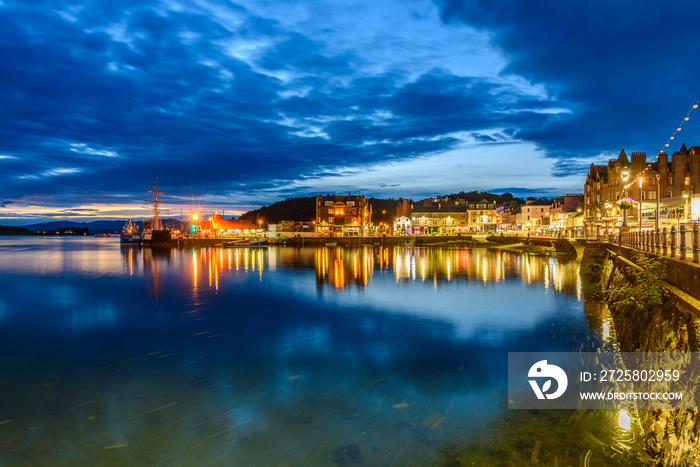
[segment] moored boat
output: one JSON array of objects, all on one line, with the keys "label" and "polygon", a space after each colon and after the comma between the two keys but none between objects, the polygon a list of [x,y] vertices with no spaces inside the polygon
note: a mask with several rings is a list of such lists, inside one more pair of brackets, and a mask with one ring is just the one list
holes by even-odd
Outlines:
[{"label": "moored boat", "polygon": [[131,220],[133,219],[128,219],[121,232],[120,239],[120,244],[125,245],[140,245],[142,238],[138,225]]},{"label": "moored boat", "polygon": [[154,200],[144,200],[149,203],[153,203],[153,215],[152,219],[148,221],[144,220],[144,227],[142,239],[142,245],[154,248],[172,248],[176,242],[171,236],[171,230],[163,229],[158,208],[159,204],[168,204],[158,200],[158,194],[164,194],[158,190],[158,179],[156,182],[154,190],[147,191],[154,194]]},{"label": "moored boat", "polygon": [[223,242],[223,248],[237,248],[244,247],[251,248],[268,247],[268,240],[249,240],[247,241],[227,242]]}]

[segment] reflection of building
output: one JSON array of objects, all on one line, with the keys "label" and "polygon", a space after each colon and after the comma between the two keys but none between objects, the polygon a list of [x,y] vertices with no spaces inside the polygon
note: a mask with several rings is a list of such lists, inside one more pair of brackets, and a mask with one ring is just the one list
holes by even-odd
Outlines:
[{"label": "reflection of building", "polygon": [[314,250],[314,259],[316,274],[317,285],[321,286],[325,283],[330,283],[337,289],[342,289],[349,284],[354,284],[361,287],[366,287],[374,271],[374,258],[372,254],[372,250],[364,249],[318,248]]},{"label": "reflection of building", "polygon": [[347,196],[341,195],[330,195],[324,196],[320,195],[316,197],[316,230],[319,236],[337,237],[352,236],[368,236],[369,232],[369,226],[371,222],[371,206],[369,206],[366,198],[362,195],[355,196],[348,194]]},{"label": "reflection of building", "polygon": [[[659,154],[658,159],[648,164],[644,152],[632,153],[630,162],[623,148],[617,159],[610,159],[606,165],[591,165],[584,187],[584,211],[587,233],[592,234],[599,232],[612,230],[620,225],[622,214],[617,202],[622,198],[631,198],[635,201],[627,211],[627,221],[630,228],[638,229],[640,216],[643,229],[652,229],[656,223],[657,198],[659,207],[659,228],[678,226],[682,223],[697,222],[700,213],[694,207],[700,207],[700,146],[694,146],[688,149],[684,143],[679,151],[672,154],[670,164],[666,153]],[[624,189],[626,173],[629,186]],[[639,211],[641,205],[641,217]]]}]

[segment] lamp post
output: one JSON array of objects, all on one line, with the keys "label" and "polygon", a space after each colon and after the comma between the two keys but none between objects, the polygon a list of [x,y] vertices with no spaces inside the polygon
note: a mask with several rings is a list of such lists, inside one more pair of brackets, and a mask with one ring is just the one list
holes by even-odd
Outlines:
[{"label": "lamp post", "polygon": [[684,191],[683,194],[684,202],[685,220],[686,218],[685,223],[686,223],[690,222],[689,209],[688,200],[690,196],[688,191]]},{"label": "lamp post", "polygon": [[659,229],[659,212],[660,190],[660,174],[657,173],[655,176],[656,178],[656,185],[657,189],[656,202],[655,223],[655,230],[658,231]]},{"label": "lamp post", "polygon": [[641,232],[642,230],[642,193],[643,177],[640,176],[639,181],[639,186],[640,190],[639,197],[638,220],[638,232]]},{"label": "lamp post", "polygon": [[[629,172],[625,171],[621,174],[623,181],[623,188],[622,197],[625,198],[626,196],[626,184],[627,180],[629,177]],[[622,208],[623,215],[622,218],[622,228],[626,230],[627,230],[627,209],[626,205],[623,205]]]}]

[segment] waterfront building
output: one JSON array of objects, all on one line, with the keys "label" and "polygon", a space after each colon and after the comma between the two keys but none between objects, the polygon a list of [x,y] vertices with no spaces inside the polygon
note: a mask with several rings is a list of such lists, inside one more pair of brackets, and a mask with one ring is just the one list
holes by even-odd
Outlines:
[{"label": "waterfront building", "polygon": [[469,230],[472,232],[495,231],[497,227],[497,221],[496,202],[483,199],[477,203],[470,203],[467,205],[469,222]]},{"label": "waterfront building", "polygon": [[398,236],[413,235],[413,224],[411,218],[405,215],[401,215],[395,219],[393,227],[393,234]]},{"label": "waterfront building", "polygon": [[552,205],[551,201],[528,200],[525,205],[521,206],[520,211],[516,216],[516,225],[518,230],[526,231],[536,233],[542,233],[550,227],[550,212]]},{"label": "waterfront building", "polygon": [[220,237],[241,237],[262,236],[264,231],[247,219],[225,219],[220,214],[216,213],[207,220],[199,222],[198,230],[209,236]]},{"label": "waterfront building", "polygon": [[476,203],[468,202],[464,199],[451,200],[447,198],[428,198],[411,207],[410,218],[413,224],[413,230],[415,234],[438,234],[442,235],[459,234],[469,232],[495,231],[497,226],[497,214],[495,201],[482,200]]},{"label": "waterfront building", "polygon": [[522,205],[519,201],[513,200],[497,207],[497,217],[498,229],[508,231],[513,230],[517,230],[517,225],[516,216],[521,210]]},{"label": "waterfront building", "polygon": [[[679,151],[673,152],[670,164],[667,153],[661,153],[657,159],[648,164],[645,152],[633,152],[629,160],[623,148],[616,159],[611,159],[604,165],[592,164],[584,186],[584,213],[585,231],[588,235],[607,234],[619,231],[625,216],[627,228],[647,230],[654,228],[658,222],[658,228],[678,227],[686,223],[697,223],[700,211],[700,146],[694,146],[688,149],[684,143]],[[622,209],[621,198],[627,199],[622,205],[630,205],[625,214]]]},{"label": "waterfront building", "polygon": [[267,233],[266,232],[267,238],[283,238],[306,237],[316,237],[317,235],[314,222],[293,221],[281,220],[276,223],[268,224]]},{"label": "waterfront building", "polygon": [[563,196],[555,197],[550,208],[550,226],[553,234],[562,235],[570,237],[582,235],[582,209],[584,198],[584,194],[566,194]]},{"label": "waterfront building", "polygon": [[364,195],[330,195],[320,195],[316,197],[316,231],[318,236],[331,237],[368,236],[371,222],[372,209]]}]

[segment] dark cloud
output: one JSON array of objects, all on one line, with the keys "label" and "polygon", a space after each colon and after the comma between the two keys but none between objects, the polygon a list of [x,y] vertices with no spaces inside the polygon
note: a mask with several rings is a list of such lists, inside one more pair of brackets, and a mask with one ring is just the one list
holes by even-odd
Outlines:
[{"label": "dark cloud", "polygon": [[581,165],[566,166],[566,161],[573,156],[588,158],[626,146],[653,155],[659,150],[700,94],[695,77],[700,69],[700,46],[691,23],[700,13],[700,4],[693,2],[674,3],[672,7],[660,3],[598,0],[583,2],[508,0],[501,2],[482,0],[435,0],[445,22],[467,24],[488,32],[509,63],[502,74],[521,76],[533,83],[544,85],[550,95],[571,112],[551,116],[538,125],[518,126],[513,135],[522,140],[534,142],[544,149],[546,155],[558,159],[557,174],[579,173]]},{"label": "dark cloud", "polygon": [[[461,140],[449,134],[457,132],[481,132],[494,127],[501,128],[500,139],[531,136],[557,125],[557,118],[541,112],[553,103],[535,99],[513,86],[482,78],[464,78],[436,68],[412,79],[397,71],[371,76],[356,72],[363,59],[350,52],[334,53],[313,37],[286,30],[274,21],[253,16],[237,5],[224,6],[242,18],[235,28],[225,27],[194,5],[180,11],[169,11],[147,2],[89,2],[82,8],[69,8],[62,2],[45,2],[40,6],[24,2],[5,2],[0,17],[0,84],[3,88],[0,132],[1,152],[18,159],[4,160],[0,181],[11,198],[34,194],[60,194],[65,199],[104,200],[130,192],[132,201],[139,201],[158,175],[165,191],[176,192],[196,180],[222,193],[239,189],[272,190],[281,184],[373,163],[417,157],[454,148]],[[247,43],[267,43],[266,51],[253,64],[241,58]]]}]

